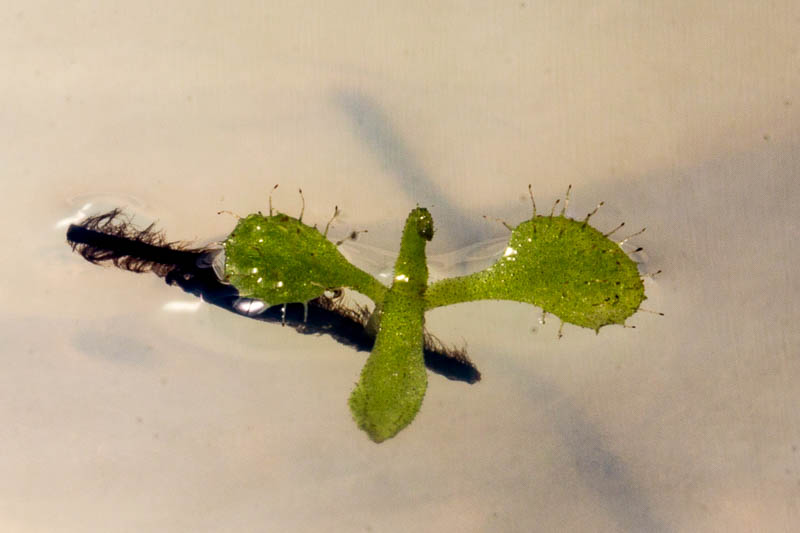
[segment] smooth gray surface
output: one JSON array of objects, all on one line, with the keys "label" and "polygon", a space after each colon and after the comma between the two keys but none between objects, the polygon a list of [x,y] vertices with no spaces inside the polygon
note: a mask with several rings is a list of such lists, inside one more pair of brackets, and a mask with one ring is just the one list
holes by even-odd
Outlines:
[{"label": "smooth gray surface", "polygon": [[[796,2],[648,2],[498,3],[308,3],[295,6],[198,2],[155,3],[11,2],[0,17],[0,189],[6,223],[0,264],[0,335],[4,364],[0,387],[0,531],[176,531],[654,531],[795,531],[800,523],[800,347],[797,264],[800,191],[800,11]],[[493,302],[435,310],[428,325],[442,340],[465,342],[484,379],[473,387],[432,375],[423,410],[407,431],[375,446],[352,423],[346,401],[365,356],[326,338],[310,338],[210,308],[155,278],[95,267],[71,253],[63,240],[67,222],[78,214],[124,204],[144,223],[157,219],[170,238],[205,242],[223,237],[236,221],[215,212],[262,210],[275,182],[275,205],[291,213],[299,210],[298,186],[305,191],[307,221],[325,223],[336,204],[344,211],[335,231],[369,228],[352,253],[374,267],[386,258],[367,250],[395,251],[403,218],[416,203],[431,207],[439,231],[431,247],[438,275],[457,274],[459,253],[443,254],[504,233],[502,226],[482,220],[483,213],[516,222],[530,214],[526,186],[533,182],[540,206],[548,206],[573,183],[572,216],[581,217],[603,199],[607,204],[593,220],[603,230],[628,222],[620,237],[647,226],[632,244],[645,246],[643,270],[663,273],[647,283],[648,307],[667,315],[638,314],[629,321],[636,329],[604,328],[599,335],[567,325],[560,341],[556,318],[540,326],[537,308]]]}]

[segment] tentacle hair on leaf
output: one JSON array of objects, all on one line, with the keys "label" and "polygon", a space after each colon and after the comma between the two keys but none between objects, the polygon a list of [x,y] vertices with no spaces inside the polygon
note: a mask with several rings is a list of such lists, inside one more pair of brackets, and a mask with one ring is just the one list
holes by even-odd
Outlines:
[{"label": "tentacle hair on leaf", "polygon": [[143,229],[137,228],[132,222],[132,218],[124,213],[121,209],[116,208],[108,212],[89,217],[77,225],[70,225],[66,237],[73,250],[77,252],[86,260],[95,264],[111,263],[118,268],[138,273],[151,272],[163,278],[178,266],[196,263],[197,255],[213,250],[207,247],[193,248],[187,243],[179,241],[169,242],[162,231],[156,230],[154,222]]}]

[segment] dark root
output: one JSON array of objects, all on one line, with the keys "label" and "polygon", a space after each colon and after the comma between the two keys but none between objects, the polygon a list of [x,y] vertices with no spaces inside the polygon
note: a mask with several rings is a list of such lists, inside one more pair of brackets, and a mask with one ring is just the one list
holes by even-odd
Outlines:
[{"label": "dark root", "polygon": [[66,237],[73,250],[77,252],[86,260],[95,264],[111,263],[116,267],[133,272],[140,273],[151,272],[159,276],[164,277],[177,267],[194,264],[200,255],[209,252],[209,248],[191,248],[189,244],[180,241],[169,242],[162,231],[155,229],[155,225],[151,224],[142,230],[132,225],[132,219],[118,207],[106,213],[89,217],[78,224],[70,225]]}]

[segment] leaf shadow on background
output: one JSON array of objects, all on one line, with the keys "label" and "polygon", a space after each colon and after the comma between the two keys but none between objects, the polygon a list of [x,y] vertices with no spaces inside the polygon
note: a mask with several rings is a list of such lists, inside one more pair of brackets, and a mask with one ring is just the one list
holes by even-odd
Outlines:
[{"label": "leaf shadow on background", "polygon": [[73,340],[74,347],[81,352],[93,358],[101,359],[116,363],[137,366],[146,366],[154,363],[155,357],[152,346],[144,343],[137,338],[127,333],[131,330],[130,317],[112,317],[103,321],[100,326],[88,327],[78,330]]},{"label": "leaf shadow on background", "polygon": [[555,386],[538,377],[521,372],[519,376],[525,376],[526,382],[523,388],[527,389],[532,404],[541,406],[541,412],[549,422],[563,448],[573,460],[574,468],[586,487],[591,490],[609,514],[619,524],[621,531],[657,533],[666,533],[672,529],[654,516],[644,488],[633,478],[623,458],[613,452],[601,433],[571,400]]},{"label": "leaf shadow on background", "polygon": [[480,224],[480,217],[476,217],[453,204],[448,196],[422,167],[380,104],[366,94],[353,90],[339,90],[333,94],[334,103],[340,108],[349,119],[354,133],[372,155],[378,159],[387,173],[407,194],[410,207],[416,203],[428,207],[435,207],[437,228],[442,228],[447,234],[448,249],[456,249],[489,239],[490,232],[485,224]]}]

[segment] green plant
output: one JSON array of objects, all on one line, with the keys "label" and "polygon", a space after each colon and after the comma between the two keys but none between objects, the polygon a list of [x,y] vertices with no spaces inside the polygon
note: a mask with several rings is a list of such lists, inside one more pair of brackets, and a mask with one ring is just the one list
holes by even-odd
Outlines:
[{"label": "green plant", "polygon": [[326,235],[301,220],[282,213],[252,214],[241,219],[225,242],[225,276],[242,296],[260,299],[271,305],[310,301],[330,289],[351,288],[371,298],[376,305],[367,326],[377,334],[374,347],[348,402],[356,422],[377,443],[394,436],[412,421],[421,406],[428,382],[423,359],[424,311],[438,307],[478,300],[510,300],[535,305],[569,323],[597,331],[605,325],[620,324],[637,311],[644,297],[644,286],[636,265],[618,245],[588,223],[592,212],[583,220],[567,219],[564,208],[559,214],[537,215],[532,193],[533,217],[512,228],[510,240],[502,256],[491,266],[475,274],[428,283],[425,244],[433,238],[433,219],[426,208],[415,208],[406,220],[392,285],[388,289],[372,276],[348,262]]}]

